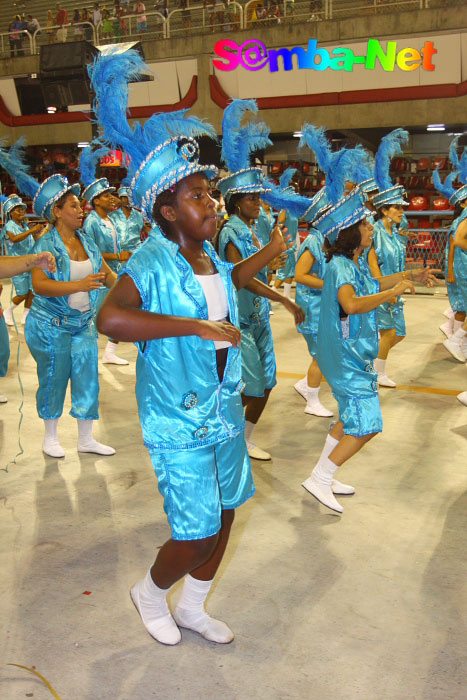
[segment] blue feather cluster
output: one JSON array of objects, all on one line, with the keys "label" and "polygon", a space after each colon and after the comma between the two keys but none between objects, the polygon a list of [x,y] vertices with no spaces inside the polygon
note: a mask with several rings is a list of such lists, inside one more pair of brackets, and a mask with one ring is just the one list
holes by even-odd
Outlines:
[{"label": "blue feather cluster", "polygon": [[288,187],[289,186],[292,179],[296,172],[296,169],[292,168],[287,168],[282,174],[279,179],[279,184],[280,188],[284,189]]},{"label": "blue feather cluster", "polygon": [[394,186],[389,173],[392,159],[395,155],[402,153],[402,146],[409,140],[409,133],[405,130],[401,128],[397,128],[388,134],[382,139],[375,157],[375,167],[374,176],[377,184],[380,191],[384,191]]},{"label": "blue feather cluster", "polygon": [[101,159],[107,154],[109,150],[108,146],[104,146],[100,141],[96,140],[89,145],[82,149],[79,161],[80,179],[86,188],[96,180],[96,168]]},{"label": "blue feather cluster", "polygon": [[432,172],[432,181],[437,191],[441,193],[445,197],[448,199],[455,193],[455,189],[453,184],[457,176],[457,171],[455,170],[448,174],[445,179],[444,183],[441,181],[438,167]]},{"label": "blue feather cluster", "polygon": [[315,153],[320,169],[326,174],[330,171],[333,154],[331,147],[325,133],[325,127],[316,127],[310,124],[305,123],[302,128],[302,136],[299,142],[299,149],[304,147],[305,145]]},{"label": "blue feather cluster", "polygon": [[269,138],[269,127],[262,121],[251,121],[242,127],[241,122],[245,113],[249,111],[256,115],[258,110],[256,100],[247,100],[235,99],[225,108],[222,123],[222,149],[221,156],[231,174],[250,167],[250,154],[257,150],[263,149],[272,144]]},{"label": "blue feather cluster", "polygon": [[40,186],[39,182],[29,174],[29,167],[25,161],[25,154],[24,150],[26,142],[23,136],[7,151],[4,147],[4,142],[0,147],[0,166],[4,168],[14,180],[20,192],[25,195],[34,198]]},{"label": "blue feather cluster", "polygon": [[464,184],[467,184],[467,146],[464,150],[459,162],[458,176],[460,181]]},{"label": "blue feather cluster", "polygon": [[452,141],[450,145],[449,154],[449,159],[452,165],[453,169],[458,170],[460,165],[459,159],[457,154],[457,150],[458,146],[459,136],[456,136]]},{"label": "blue feather cluster", "polygon": [[287,209],[295,218],[300,219],[311,204],[311,200],[307,197],[298,194],[294,192],[287,191],[279,185],[267,180],[265,184],[267,188],[271,188],[271,191],[262,193],[261,198],[271,205],[274,209],[278,210]]},{"label": "blue feather cluster", "polygon": [[148,68],[138,51],[132,50],[121,53],[116,49],[108,53],[99,55],[87,69],[96,95],[93,107],[105,139],[113,148],[118,147],[127,153],[130,158],[128,176],[131,181],[141,164],[154,149],[170,138],[181,135],[194,137],[206,135],[216,138],[216,133],[212,126],[195,117],[187,117],[187,110],[152,115],[144,125],[137,122],[133,127],[129,124],[127,116],[129,92],[129,83],[136,81]]}]

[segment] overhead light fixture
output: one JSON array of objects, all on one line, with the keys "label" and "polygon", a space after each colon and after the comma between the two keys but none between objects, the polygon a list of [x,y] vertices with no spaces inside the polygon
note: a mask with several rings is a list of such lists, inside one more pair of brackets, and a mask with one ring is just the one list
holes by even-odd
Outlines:
[{"label": "overhead light fixture", "polygon": [[427,131],[445,131],[445,125],[443,124],[431,124],[427,126]]},{"label": "overhead light fixture", "polygon": [[47,108],[47,113],[52,114],[56,113],[57,109],[55,106],[50,106],[48,107]]},{"label": "overhead light fixture", "polygon": [[78,142],[77,147],[80,148],[84,148],[88,146],[89,146],[89,142]]},{"label": "overhead light fixture", "polygon": [[303,134],[302,133],[301,131],[296,131],[293,133],[293,137],[297,138],[301,138]]}]

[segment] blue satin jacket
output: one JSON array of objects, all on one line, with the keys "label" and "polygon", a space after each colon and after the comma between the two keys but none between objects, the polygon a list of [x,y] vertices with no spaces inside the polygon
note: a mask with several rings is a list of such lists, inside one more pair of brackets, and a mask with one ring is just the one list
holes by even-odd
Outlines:
[{"label": "blue satin jacket", "polygon": [[[108,226],[106,226],[100,216],[93,209],[85,220],[83,228],[84,232],[91,237],[101,253],[114,253],[114,240],[111,232]],[[106,262],[114,272],[118,273],[122,267],[122,263],[117,260],[110,260]],[[116,229],[116,243],[117,253],[122,253],[122,248],[119,239],[118,231]]]},{"label": "blue satin jacket", "polygon": [[[214,342],[195,336],[158,338],[136,344],[138,348],[136,394],[144,441],[148,449],[157,451],[186,450],[230,440],[244,429],[244,415],[240,395],[243,384],[241,377],[241,357],[239,348],[229,347],[223,381],[219,382]],[[145,244],[136,251],[120,274],[130,276],[139,292],[143,309],[154,313],[203,319],[208,319],[208,306],[201,286],[196,279],[192,267],[179,251],[179,245],[165,238],[158,228],[153,228]],[[232,264],[221,261],[210,244],[206,242],[204,247],[220,274],[227,293],[230,323],[238,326],[238,311],[235,291],[231,278]]]},{"label": "blue satin jacket", "polygon": [[[467,252],[456,246],[454,256],[454,271],[456,279],[467,280]],[[452,222],[449,233],[454,239],[456,234],[457,229],[461,222],[467,218],[467,207],[462,211],[461,215]]]},{"label": "blue satin jacket", "polygon": [[[226,249],[229,242],[233,243],[244,259],[252,255],[258,251],[253,242],[252,233],[248,225],[243,222],[239,217],[233,215],[227,222],[222,229],[219,238],[219,253],[220,257],[223,261],[227,261]],[[257,325],[266,320],[269,322],[269,301],[263,297],[257,296],[246,289],[242,289],[238,291],[238,301],[240,326],[246,326]],[[255,277],[267,285],[267,267],[264,267]]]},{"label": "blue satin jacket", "polygon": [[[72,309],[68,304],[68,296],[48,297],[35,294],[31,309],[32,313],[49,321],[51,317],[73,323],[74,318],[81,325],[92,321],[95,311],[97,301],[100,290],[93,290],[89,293],[91,310],[82,314],[78,309]],[[70,258],[67,250],[55,226],[36,241],[32,252],[37,253],[45,251],[51,252],[56,260],[57,269],[55,273],[45,272],[50,279],[65,282],[70,282]],[[102,257],[100,252],[92,239],[79,230],[77,234],[92,263],[94,273],[100,272],[102,265]]]},{"label": "blue satin jacket", "polygon": [[[300,333],[317,335],[318,331],[321,301],[321,289],[315,289],[299,283],[296,283],[296,301],[302,308],[306,315],[305,321],[296,328]],[[314,228],[302,243],[299,250],[298,260],[308,249],[314,259],[313,265],[308,273],[313,275],[323,280],[326,268],[326,262],[324,253],[322,249],[324,242],[324,236]]]},{"label": "blue satin jacket", "polygon": [[144,225],[144,219],[141,213],[135,209],[131,209],[130,217],[128,219],[121,208],[108,215],[115,227],[117,232],[117,238],[120,244],[122,250],[133,252],[141,245],[141,240],[140,236]]},{"label": "blue satin jacket", "polygon": [[372,277],[369,268],[362,255],[359,260],[359,266],[346,257],[335,255],[326,267],[323,286],[319,324],[317,360],[320,368],[336,395],[359,397],[367,397],[374,396],[378,389],[377,376],[373,366],[373,362],[378,353],[379,344],[375,310],[364,314],[356,314],[341,318],[341,309],[338,299],[338,292],[341,287],[348,284],[352,286],[359,297],[374,294],[380,291],[379,282]]},{"label": "blue satin jacket", "polygon": [[274,226],[274,216],[270,210],[268,214],[262,205],[260,209],[260,214],[255,224],[255,232],[257,237],[263,246],[268,244],[270,240],[270,235],[272,230]]},{"label": "blue satin jacket", "polygon": [[8,231],[14,235],[19,235],[28,230],[29,226],[25,223],[19,224],[10,219],[4,226],[2,231],[5,242],[6,250],[6,255],[19,256],[30,254],[34,245],[34,239],[32,235],[19,242],[12,242],[8,236]]}]

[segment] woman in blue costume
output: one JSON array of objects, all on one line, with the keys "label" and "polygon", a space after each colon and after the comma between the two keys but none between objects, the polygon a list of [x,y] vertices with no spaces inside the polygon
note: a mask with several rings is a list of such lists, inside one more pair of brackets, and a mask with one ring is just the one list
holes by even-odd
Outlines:
[{"label": "woman in blue costume", "polygon": [[[334,493],[354,493],[354,487],[339,482],[334,477],[336,470],[355,454],[383,428],[378,393],[378,382],[373,363],[378,351],[378,339],[376,310],[380,304],[407,291],[414,292],[413,284],[407,277],[432,285],[434,279],[431,270],[424,269],[374,278],[362,254],[371,245],[373,230],[361,194],[357,189],[331,207],[317,223],[326,238],[325,247],[327,263],[321,302],[317,356],[319,364],[331,387],[339,408],[339,420],[332,426],[319,459],[309,478],[301,485],[328,508],[340,513],[344,510],[335,498]],[[335,194],[328,197],[333,202]]]},{"label": "woman in blue costume", "polygon": [[[276,279],[274,285],[276,289],[280,287],[283,282],[284,296],[291,299],[291,292],[292,284],[295,274],[295,268],[297,257],[297,252],[299,247],[298,236],[298,218],[291,213],[288,209],[283,209],[279,214],[278,219],[278,223],[282,225],[287,229],[287,233],[291,240],[287,253],[285,264],[277,270]],[[289,183],[296,172],[294,168],[288,168],[281,176],[279,183],[280,188],[284,191],[295,192],[295,187]]]},{"label": "woman in blue costume", "polygon": [[92,435],[93,421],[98,419],[99,391],[97,359],[97,336],[94,320],[97,297],[102,284],[112,286],[116,276],[107,266],[95,245],[80,229],[82,222],[82,212],[78,198],[80,185],[70,185],[62,175],[53,175],[40,184],[27,173],[27,168],[18,153],[12,156],[1,149],[0,163],[15,180],[21,192],[33,198],[33,209],[37,216],[44,218],[50,222],[50,229],[39,238],[33,249],[34,253],[50,252],[56,260],[56,271],[51,273],[37,268],[32,271],[32,284],[35,296],[25,327],[25,338],[30,351],[36,362],[39,386],[36,396],[37,411],[46,426],[42,449],[47,455],[57,458],[64,457],[65,453],[58,440],[58,421],[62,413],[67,386],[71,383],[72,414],[78,421],[78,451],[109,455],[114,454],[114,449],[96,441]]},{"label": "woman in blue costume", "polygon": [[[244,113],[249,110],[256,114],[257,108],[255,100],[235,100],[225,109],[223,121],[223,134],[222,157],[231,174],[219,181],[218,186],[224,198],[229,219],[220,231],[218,242],[219,256],[226,261],[237,263],[255,253],[262,247],[249,223],[258,218],[260,209],[260,196],[276,208],[278,203],[297,202],[302,213],[309,201],[296,195],[283,194],[282,190],[265,181],[261,168],[250,167],[250,150],[270,144],[268,136],[269,130],[263,122],[240,125]],[[270,324],[268,299],[282,303],[287,310],[294,315],[296,324],[304,321],[304,315],[299,305],[267,286],[267,268],[265,267],[238,295],[240,326],[242,333],[241,345],[242,357],[242,376],[245,383],[242,399],[245,409],[247,446],[250,457],[264,461],[271,459],[271,455],[257,446],[252,439],[254,429],[265,407],[272,389],[276,384],[276,366],[272,333]],[[274,201],[268,199],[271,194]]]},{"label": "woman in blue costume", "polygon": [[[83,227],[84,232],[92,237],[103,258],[111,270],[118,274],[123,264],[130,258],[131,252],[123,247],[117,227],[111,217],[111,213],[115,211],[116,199],[113,194],[115,188],[111,186],[106,178],[96,178],[96,169],[101,157],[107,153],[108,149],[95,141],[82,150],[80,161],[80,170],[81,180],[85,187],[82,194],[82,198],[90,203],[92,210],[86,218]],[[113,339],[109,339],[106,345],[102,359],[103,364],[129,365],[126,359],[119,357],[116,353],[118,342]],[[97,307],[99,309],[109,290],[104,288],[100,292]]]},{"label": "woman in blue costume", "polygon": [[[382,139],[375,158],[375,178],[380,191],[372,200],[377,212],[372,247],[368,255],[368,263],[374,276],[388,275],[403,271],[405,267],[405,247],[402,243],[398,231],[407,202],[403,196],[405,192],[403,187],[399,185],[393,186],[389,174],[389,170],[392,157],[401,151],[401,144],[408,140],[408,132],[397,128]],[[380,336],[380,347],[375,363],[379,386],[395,388],[396,383],[388,377],[386,367],[387,358],[390,350],[405,338],[406,332],[403,303],[403,299],[394,297],[377,309],[377,319]]]},{"label": "woman in blue costume", "polygon": [[108,214],[115,227],[122,249],[131,253],[135,252],[141,244],[141,236],[144,226],[144,219],[142,214],[138,210],[131,206],[129,201],[130,189],[122,184],[117,192],[120,202],[120,207]]},{"label": "woman in blue costume", "polygon": [[[144,439],[152,460],[173,535],[162,547],[148,574],[131,589],[131,597],[149,634],[163,644],[176,645],[181,639],[179,627],[192,629],[211,641],[228,644],[235,636],[226,624],[209,616],[203,606],[227,545],[235,509],[252,496],[255,491],[244,436],[244,419],[240,393],[242,387],[237,304],[234,286],[240,289],[286,247],[279,230],[275,230],[268,246],[235,266],[220,260],[208,240],[216,231],[216,202],[211,198],[209,181],[218,173],[215,167],[198,163],[199,149],[193,136],[216,135],[212,127],[183,112],[153,115],[145,124],[131,128],[127,121],[128,85],[147,68],[136,51],[98,57],[90,72],[96,96],[95,109],[105,137],[130,155],[132,201],[155,223],[145,244],[134,253],[102,306],[98,320],[99,329],[113,337],[138,343],[136,394]],[[172,616],[165,601],[169,588],[184,576],[183,593]]]},{"label": "woman in blue costume", "polygon": [[262,201],[260,207],[260,213],[258,218],[255,223],[255,234],[263,247],[269,243],[271,234],[275,224],[274,217],[271,207],[266,201]]},{"label": "woman in blue costume", "polygon": [[[40,232],[44,224],[40,223],[30,227],[25,223],[25,214],[26,206],[18,195],[14,194],[7,199],[3,206],[3,215],[6,222],[2,232],[5,243],[6,254],[13,256],[24,256],[31,252],[34,242],[34,236]],[[21,322],[24,326],[34,296],[31,290],[31,275],[29,271],[19,275],[15,275],[12,279],[16,294],[12,299],[11,303],[4,311],[4,319],[7,325],[14,326],[13,312],[16,307],[24,301],[24,310]]]}]

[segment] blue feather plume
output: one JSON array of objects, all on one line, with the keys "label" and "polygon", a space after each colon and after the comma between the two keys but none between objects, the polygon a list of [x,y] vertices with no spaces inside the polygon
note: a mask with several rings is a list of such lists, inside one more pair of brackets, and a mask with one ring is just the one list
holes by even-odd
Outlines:
[{"label": "blue feather plume", "polygon": [[108,146],[102,145],[100,141],[94,140],[91,144],[82,149],[79,161],[80,178],[85,187],[87,187],[96,180],[96,168],[102,157],[106,155],[109,150]]},{"label": "blue feather plume", "polygon": [[292,168],[287,168],[282,174],[279,179],[279,185],[281,189],[285,189],[289,186],[292,179],[296,172],[296,169]]},{"label": "blue feather plume", "polygon": [[40,186],[39,182],[29,174],[29,167],[25,161],[25,154],[24,150],[25,142],[24,138],[20,138],[7,152],[2,144],[0,147],[0,166],[4,168],[14,180],[20,192],[30,198],[34,198]]},{"label": "blue feather plume", "polygon": [[244,114],[248,111],[257,114],[258,108],[255,100],[245,100],[235,99],[225,109],[222,124],[222,149],[221,156],[229,171],[234,173],[246,168],[250,167],[250,154],[256,150],[263,149],[272,144],[269,138],[269,128],[263,121],[249,122],[242,128],[241,123]]},{"label": "blue feather plume", "polygon": [[315,153],[320,169],[327,174],[331,167],[333,153],[329,142],[325,134],[325,127],[319,127],[319,128],[307,123],[302,126],[302,136],[299,142],[299,149],[303,148],[305,145]]},{"label": "blue feather plume", "polygon": [[439,172],[439,168],[436,168],[432,174],[432,181],[436,190],[448,199],[453,195],[455,191],[454,184],[453,184],[458,174],[456,170],[454,170],[448,174],[443,183],[440,178]]},{"label": "blue feather plume", "polygon": [[392,187],[393,183],[389,174],[390,167],[392,158],[396,155],[402,153],[402,145],[408,142],[409,134],[405,129],[397,128],[388,134],[382,139],[375,157],[375,169],[374,176],[379,189],[383,191]]},{"label": "blue feather plume", "polygon": [[456,136],[452,141],[450,145],[449,154],[449,159],[452,165],[454,170],[459,170],[460,163],[458,158],[457,151],[459,136]]},{"label": "blue feather plume", "polygon": [[344,193],[346,182],[361,182],[364,178],[361,177],[361,171],[367,172],[368,164],[368,153],[360,144],[353,148],[343,148],[332,154],[330,170],[326,174],[326,194],[329,201],[335,204],[340,200]]},{"label": "blue feather plume", "polygon": [[285,209],[298,219],[302,217],[306,210],[310,207],[311,201],[309,198],[298,194],[294,192],[287,191],[279,185],[277,185],[268,179],[265,183],[267,188],[271,188],[271,192],[263,192],[260,197],[277,210]]},{"label": "blue feather plume", "polygon": [[463,184],[467,184],[467,147],[465,147],[462,155],[459,161],[459,168],[458,175],[460,180]]},{"label": "blue feather plume", "polygon": [[144,125],[137,122],[133,127],[129,124],[127,116],[128,111],[129,83],[136,81],[148,68],[140,54],[133,49],[120,54],[118,48],[108,53],[99,55],[87,69],[96,95],[93,107],[104,138],[113,148],[118,147],[125,151],[131,159],[127,174],[131,180],[141,164],[156,147],[172,137],[182,135],[195,137],[205,135],[215,138],[216,134],[212,126],[195,117],[186,117],[187,110],[152,115]]},{"label": "blue feather plume", "polygon": [[6,195],[2,194],[0,194],[0,205],[3,205],[8,198]]}]

